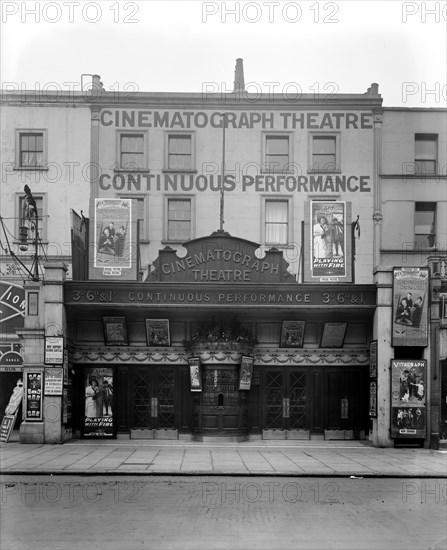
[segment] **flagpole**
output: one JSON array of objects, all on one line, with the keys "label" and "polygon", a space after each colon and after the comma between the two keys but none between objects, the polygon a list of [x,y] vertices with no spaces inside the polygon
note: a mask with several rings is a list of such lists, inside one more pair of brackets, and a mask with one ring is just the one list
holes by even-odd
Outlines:
[{"label": "flagpole", "polygon": [[226,126],[225,113],[222,114],[223,121],[223,125],[222,148],[222,154],[221,177],[220,200],[220,231],[223,231],[224,221],[224,188],[225,166],[225,146],[226,132],[225,134]]}]

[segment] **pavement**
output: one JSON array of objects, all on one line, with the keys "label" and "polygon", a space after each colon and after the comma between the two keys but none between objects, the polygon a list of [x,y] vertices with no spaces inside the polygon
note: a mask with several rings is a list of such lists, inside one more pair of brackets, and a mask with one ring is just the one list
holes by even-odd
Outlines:
[{"label": "pavement", "polygon": [[17,441],[0,444],[0,470],[1,474],[64,475],[216,475],[241,476],[358,477],[447,478],[447,451],[408,447],[390,448],[376,448],[368,441],[272,441],[260,440],[241,442],[201,442],[178,440],[85,440],[73,439],[61,445],[37,444],[22,444]]}]

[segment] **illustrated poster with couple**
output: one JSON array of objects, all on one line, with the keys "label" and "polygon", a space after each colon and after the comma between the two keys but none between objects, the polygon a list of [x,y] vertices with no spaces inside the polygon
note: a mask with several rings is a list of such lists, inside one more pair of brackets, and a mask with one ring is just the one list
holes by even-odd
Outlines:
[{"label": "illustrated poster with couple", "polygon": [[113,372],[111,368],[87,368],[85,375],[84,428],[84,436],[113,436],[113,396],[114,392],[113,381]]},{"label": "illustrated poster with couple", "polygon": [[340,277],[346,276],[346,203],[342,201],[321,202],[323,201],[311,201],[311,272],[313,277],[331,276]]},{"label": "illustrated poster with couple", "polygon": [[132,238],[131,231],[132,227],[131,212],[131,199],[95,199],[95,244],[94,267],[103,267],[130,268],[132,251],[131,248]]},{"label": "illustrated poster with couple", "polygon": [[393,300],[393,346],[428,346],[428,310],[427,306],[428,272],[427,268],[396,268],[393,273],[394,277]]}]

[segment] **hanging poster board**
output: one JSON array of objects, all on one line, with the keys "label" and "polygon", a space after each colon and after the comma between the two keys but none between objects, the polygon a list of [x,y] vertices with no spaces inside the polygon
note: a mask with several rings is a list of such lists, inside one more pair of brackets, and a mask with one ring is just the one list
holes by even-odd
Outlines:
[{"label": "hanging poster board", "polygon": [[252,376],[253,372],[254,358],[249,356],[242,356],[241,362],[240,373],[239,390],[250,390],[251,386]]},{"label": "hanging poster board", "polygon": [[202,384],[201,365],[199,357],[193,357],[188,359],[189,368],[190,372],[190,388],[192,392],[202,392]]},{"label": "hanging poster board", "polygon": [[30,371],[25,374],[25,421],[42,421],[43,417],[42,412],[43,376],[43,371],[38,371],[34,372]]},{"label": "hanging poster board", "polygon": [[114,409],[114,384],[113,369],[110,367],[87,367],[84,372],[84,381],[85,385],[84,396],[84,423],[82,436],[88,438],[115,438]]},{"label": "hanging poster board", "polygon": [[428,295],[429,273],[428,268],[394,268],[393,273],[393,277],[392,342],[392,346],[415,346],[426,347],[428,344]]},{"label": "hanging poster board", "polygon": [[426,360],[391,360],[391,389],[392,393],[391,406],[391,438],[426,438]]}]

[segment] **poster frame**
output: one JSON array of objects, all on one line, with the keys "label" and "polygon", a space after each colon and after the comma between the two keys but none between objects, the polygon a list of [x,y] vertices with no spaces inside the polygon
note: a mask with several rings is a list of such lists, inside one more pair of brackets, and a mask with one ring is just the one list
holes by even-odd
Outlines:
[{"label": "poster frame", "polygon": [[251,390],[251,385],[253,373],[254,361],[254,356],[247,356],[243,355],[241,358],[240,372],[239,385],[239,390]]},{"label": "poster frame", "polygon": [[188,357],[188,362],[190,378],[190,392],[202,392],[202,367],[200,357]]},{"label": "poster frame", "polygon": [[[126,322],[126,318],[123,316],[103,316],[103,321],[104,339],[105,345],[110,346],[128,346],[128,338]],[[113,332],[110,330],[113,325],[114,329]]]},{"label": "poster frame", "polygon": [[284,320],[282,323],[280,341],[280,348],[303,348],[305,325],[305,321]]}]

